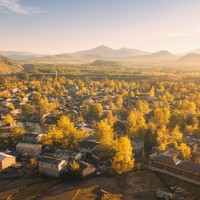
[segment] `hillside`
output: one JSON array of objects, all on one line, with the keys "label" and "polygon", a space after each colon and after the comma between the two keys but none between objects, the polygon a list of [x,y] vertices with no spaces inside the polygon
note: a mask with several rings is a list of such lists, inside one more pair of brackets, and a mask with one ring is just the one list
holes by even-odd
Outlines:
[{"label": "hillside", "polygon": [[12,51],[0,51],[0,55],[6,56],[8,58],[15,60],[27,60],[29,59],[43,57],[47,55],[41,54],[40,54],[28,52]]},{"label": "hillside", "polygon": [[97,60],[90,64],[92,66],[99,66],[102,67],[100,66],[113,67],[119,67],[120,66],[119,63],[115,62],[115,61],[101,60]]},{"label": "hillside", "polygon": [[177,60],[178,63],[193,64],[200,64],[200,54],[199,54],[192,53],[188,54],[182,57]]},{"label": "hillside", "polygon": [[14,73],[22,71],[23,68],[18,64],[10,59],[4,56],[0,55],[0,74],[5,74]]},{"label": "hillside", "polygon": [[156,61],[171,60],[175,60],[179,57],[175,55],[174,55],[167,51],[161,51],[147,55],[138,57],[137,59],[142,60],[152,61]]}]

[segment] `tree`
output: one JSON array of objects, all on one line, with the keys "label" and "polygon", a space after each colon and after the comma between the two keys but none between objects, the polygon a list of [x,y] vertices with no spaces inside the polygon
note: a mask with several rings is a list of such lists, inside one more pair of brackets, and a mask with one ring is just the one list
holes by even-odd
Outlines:
[{"label": "tree", "polygon": [[78,162],[74,161],[73,160],[70,164],[69,169],[70,174],[75,177],[80,177],[81,173],[80,166]]},{"label": "tree", "polygon": [[114,133],[112,128],[108,123],[107,119],[103,119],[105,120],[102,120],[98,123],[97,128],[95,135],[96,139],[101,143],[99,145],[100,157],[110,157],[111,153],[112,154],[114,139]]},{"label": "tree", "polygon": [[29,104],[26,104],[22,105],[22,109],[21,107],[22,110],[22,114],[26,116],[28,116],[36,113],[36,109],[34,105]]},{"label": "tree", "polygon": [[4,120],[6,124],[7,123],[11,123],[15,122],[14,118],[10,115],[8,115],[10,114],[6,115]]},{"label": "tree", "polygon": [[56,144],[62,146],[62,148],[67,149],[69,149],[74,148],[78,146],[80,141],[85,138],[88,134],[85,132],[77,129],[67,116],[62,116],[58,121],[56,126],[49,129],[48,133],[44,136],[43,136],[41,140],[44,145],[49,145]]},{"label": "tree", "polygon": [[41,99],[39,105],[39,111],[40,117],[41,117],[46,114],[50,113],[54,108],[54,105],[51,103],[49,103],[48,99],[45,97]]},{"label": "tree", "polygon": [[149,92],[149,96],[151,97],[155,96],[155,90],[154,86],[152,86]]},{"label": "tree", "polygon": [[132,110],[129,115],[127,119],[127,125],[126,127],[128,135],[132,138],[135,137],[141,136],[143,134],[147,127],[144,116],[140,112]]},{"label": "tree", "polygon": [[157,143],[160,151],[162,151],[166,150],[169,144],[169,140],[168,139],[169,135],[169,131],[167,130],[165,126],[162,127],[162,128],[157,131]]},{"label": "tree", "polygon": [[11,135],[13,139],[18,141],[21,140],[22,137],[26,132],[27,131],[18,127],[14,127],[12,130]]},{"label": "tree", "polygon": [[185,144],[186,143],[181,143],[179,147],[178,148],[179,151],[180,149],[182,157],[187,160],[190,160],[191,158],[191,151],[190,147]]},{"label": "tree", "polygon": [[98,103],[94,103],[96,104],[90,104],[88,109],[88,113],[87,113],[89,117],[96,118],[98,118],[102,115],[103,109],[102,105]]},{"label": "tree", "polygon": [[115,102],[116,108],[120,110],[123,106],[123,99],[121,95],[119,95],[115,97]]},{"label": "tree", "polygon": [[138,100],[136,103],[136,107],[138,111],[144,114],[148,114],[150,111],[149,105],[148,102],[142,100]]},{"label": "tree", "polygon": [[163,126],[167,126],[169,122],[170,114],[170,110],[167,108],[158,108],[154,110],[154,115],[152,120],[156,125],[157,127],[161,128]]},{"label": "tree", "polygon": [[41,93],[37,92],[33,93],[33,101],[35,105],[39,105],[41,100]]},{"label": "tree", "polygon": [[113,115],[112,111],[111,111],[107,113],[106,118],[109,125],[113,127],[114,124],[117,120],[118,119],[114,116]]},{"label": "tree", "polygon": [[132,170],[134,166],[134,160],[132,151],[132,147],[130,141],[130,140],[127,136],[123,136],[117,141],[116,142],[114,147],[115,153],[115,154],[112,160],[111,161],[112,165],[112,169],[118,173],[120,174],[128,172]]},{"label": "tree", "polygon": [[38,167],[39,167],[37,158],[31,158],[31,160],[30,158],[26,164],[26,167],[33,172],[34,171],[38,169]]},{"label": "tree", "polygon": [[170,133],[169,135],[170,139],[169,143],[171,143],[171,144],[176,141],[178,143],[180,143],[182,141],[183,135],[179,130],[179,128],[177,125]]},{"label": "tree", "polygon": [[179,127],[177,125],[170,133],[169,130],[165,127],[167,126],[164,126],[158,130],[157,133],[157,143],[159,147],[160,152],[161,151],[166,150],[167,147],[171,145],[171,146],[175,146],[175,147],[182,142],[183,134],[179,131]]}]

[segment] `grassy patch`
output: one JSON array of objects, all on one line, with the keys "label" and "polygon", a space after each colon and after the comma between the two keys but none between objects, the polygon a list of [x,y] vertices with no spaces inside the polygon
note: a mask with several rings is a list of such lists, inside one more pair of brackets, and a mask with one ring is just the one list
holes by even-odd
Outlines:
[{"label": "grassy patch", "polygon": [[157,188],[162,188],[166,190],[166,188],[162,181],[159,178],[154,172],[147,170],[144,171],[141,171],[130,173],[125,176],[125,181],[123,189],[125,198],[126,197],[129,198],[133,197],[138,198],[151,200],[155,199],[155,195],[154,190],[159,189]]},{"label": "grassy patch", "polygon": [[106,191],[102,191],[100,187],[98,186],[99,185],[95,186],[83,189],[79,189],[73,199],[74,200],[83,200],[83,196],[84,198],[84,200],[101,199],[101,197],[103,197],[107,199],[117,200],[121,200],[122,199],[122,195],[120,194],[116,194],[110,193]]},{"label": "grassy patch", "polygon": [[33,184],[27,187],[26,187],[18,192],[17,194],[12,197],[12,199],[18,200],[27,199],[35,198],[37,197],[44,192],[49,188],[54,185],[58,183],[59,181],[56,179],[53,179],[39,183]]}]

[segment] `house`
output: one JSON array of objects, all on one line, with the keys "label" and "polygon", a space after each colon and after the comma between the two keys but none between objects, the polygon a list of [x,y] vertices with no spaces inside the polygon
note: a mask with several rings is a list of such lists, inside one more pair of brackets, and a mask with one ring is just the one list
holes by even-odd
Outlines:
[{"label": "house", "polygon": [[13,94],[19,92],[19,88],[10,88],[10,92]]},{"label": "house", "polygon": [[81,158],[81,153],[79,152],[67,150],[55,149],[57,150],[49,150],[45,152],[44,151],[44,155],[51,157],[57,158],[60,159],[69,160],[67,161],[74,160],[80,160]]},{"label": "house", "polygon": [[140,138],[133,138],[135,139],[131,140],[131,145],[133,146],[133,150],[137,153],[142,152],[144,148],[144,139]]},{"label": "house", "polygon": [[0,153],[0,171],[1,171],[16,163],[16,158],[15,157],[5,153],[1,152]]},{"label": "house", "polygon": [[59,177],[66,169],[68,165],[68,161],[56,158],[45,156],[43,156],[39,158],[39,171],[45,174],[50,175],[55,177]]},{"label": "house", "polygon": [[89,163],[81,161],[79,163],[81,172],[81,176],[83,177],[87,177],[95,173],[97,169],[95,168],[97,167],[95,167]]},{"label": "house", "polygon": [[83,140],[80,142],[78,150],[80,150],[82,153],[82,158],[90,159],[93,158],[93,153],[92,153],[96,148],[99,143],[100,142],[98,142],[95,140],[89,139],[91,140],[87,139],[84,139],[86,140]]},{"label": "house", "polygon": [[161,154],[151,156],[151,162],[149,163],[149,167],[151,170],[170,175],[171,176],[175,177],[181,180],[187,181],[197,185],[200,185],[200,165],[196,163],[189,161],[179,159],[178,157],[180,153],[175,149],[172,148],[165,151],[160,153]]},{"label": "house", "polygon": [[42,145],[40,144],[38,144],[24,143],[21,142],[16,145],[16,150],[21,154],[27,154],[29,156],[37,156],[42,153]]},{"label": "house", "polygon": [[0,130],[10,129],[16,126],[16,123],[15,122],[5,123],[1,122],[3,123],[0,123]]},{"label": "house", "polygon": [[22,136],[22,142],[27,143],[31,143],[35,144],[39,142],[40,142],[41,138],[43,135],[44,134],[39,134],[36,132],[29,132],[27,133]]}]

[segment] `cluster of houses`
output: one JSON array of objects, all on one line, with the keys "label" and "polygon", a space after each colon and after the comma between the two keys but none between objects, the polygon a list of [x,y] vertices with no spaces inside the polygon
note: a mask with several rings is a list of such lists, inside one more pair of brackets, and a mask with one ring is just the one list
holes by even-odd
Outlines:
[{"label": "cluster of houses", "polygon": [[[33,157],[37,158],[39,162],[39,172],[56,177],[60,176],[69,169],[70,163],[74,161],[78,162],[80,168],[81,176],[85,177],[98,172],[102,172],[103,166],[100,159],[99,160],[98,154],[96,148],[99,143],[95,140],[91,138],[86,139],[81,141],[79,147],[75,149],[71,150],[63,150],[56,147],[43,147],[41,143],[41,139],[43,134],[39,134],[36,132],[28,132],[22,136],[22,140],[16,144],[16,153],[17,151],[16,158],[13,153],[5,153],[1,152],[0,159],[0,171],[1,171],[11,166],[15,165],[17,161],[19,155],[22,159],[24,157],[28,158]],[[134,149],[135,152],[142,152],[144,147],[144,140],[137,138],[133,140],[132,139],[132,143],[135,148]]]},{"label": "cluster of houses", "polygon": [[[39,161],[39,172],[56,177],[58,177],[68,169],[71,162],[76,161],[80,164],[81,175],[84,177],[96,172],[97,168],[93,165],[85,161],[89,158],[92,158],[92,152],[98,144],[98,142],[87,140],[82,141],[78,149],[73,151],[69,150],[62,150],[55,147],[53,148],[44,148],[40,142],[41,138],[43,134],[39,134],[35,132],[28,132],[22,136],[22,141],[16,145],[16,149],[17,155],[21,156],[30,157],[36,157]],[[16,164],[17,158],[7,153],[0,152],[0,172],[7,168]]]},{"label": "cluster of houses", "polygon": [[[38,134],[37,132],[28,132],[23,136],[21,141],[15,145],[17,154],[14,155],[16,163],[16,158],[18,155],[38,158],[39,162],[39,171],[43,173],[57,177],[61,175],[65,171],[69,168],[69,164],[74,160],[78,162],[81,168],[82,174],[83,177],[95,172],[97,170],[96,165],[100,162],[98,156],[96,149],[98,142],[91,138],[86,139],[81,142],[79,148],[72,151],[66,150],[57,149],[56,147],[52,149],[44,148],[40,141],[42,134]],[[17,125],[14,122],[10,124],[5,124],[3,121],[3,117],[10,114],[18,121],[27,120],[31,122],[39,122],[38,116],[31,115],[26,119],[21,113],[21,108],[23,104],[29,103],[33,103],[33,94],[35,93],[34,89],[24,92],[17,88],[9,89],[11,95],[8,99],[7,97],[0,98],[0,129],[2,128],[2,132],[0,138],[6,130],[6,128],[12,128]],[[88,105],[92,103],[96,103],[100,102],[103,107],[103,115],[110,111],[109,110],[108,102],[116,97],[112,93],[105,95],[104,90],[101,90],[93,95],[85,95],[80,98],[76,95],[79,90],[78,85],[70,88],[68,94],[58,98],[60,105],[57,109],[64,114],[70,112],[74,118],[78,117],[83,105]],[[135,152],[142,152],[144,147],[144,140],[140,138],[137,138],[131,141]],[[89,132],[91,136],[95,130],[91,126],[87,126],[87,124],[74,122],[79,129]],[[58,119],[58,116],[51,114],[47,114],[45,117],[45,122],[51,124],[55,124]],[[46,96],[50,102],[54,102],[56,100],[53,96],[42,94]],[[12,155],[4,153],[8,158]],[[130,103],[130,99],[123,103]],[[89,163],[90,160],[95,160],[95,162]],[[13,162],[7,162],[11,164],[8,167],[13,165]],[[13,103],[14,109],[10,107]],[[6,169],[3,166],[1,170]]]},{"label": "cluster of houses", "polygon": [[149,168],[154,171],[160,172],[175,177],[179,179],[193,183],[197,185],[200,185],[200,164],[198,164],[194,162],[186,160],[180,159],[180,151],[177,150],[173,148],[171,148],[158,154],[152,155],[150,158]]},{"label": "cluster of houses", "polygon": [[[0,152],[0,172],[14,165],[18,162],[18,155],[38,158],[39,162],[39,170],[40,172],[51,176],[58,177],[62,175],[65,171],[69,169],[70,163],[74,161],[78,162],[81,169],[81,174],[83,178],[89,175],[94,174],[101,170],[101,162],[98,156],[96,149],[98,142],[91,138],[88,138],[82,141],[77,149],[71,150],[64,150],[56,148],[47,148],[43,147],[40,141],[42,136],[42,134],[35,132],[28,132],[23,136],[21,141],[15,145],[16,149],[17,155],[9,154],[11,153]],[[170,149],[150,157],[149,169],[163,173],[200,185],[200,165],[190,161],[183,160],[179,158],[180,152],[174,149]],[[80,97],[76,94],[80,91],[78,86],[70,87],[68,94],[65,94],[61,97],[57,97],[60,105],[57,109],[64,114],[70,112],[74,119],[80,116],[80,111],[83,107],[83,105],[88,105],[92,103],[101,103],[103,107],[103,114],[109,113],[109,102],[115,98],[115,93],[110,88],[110,93],[105,92],[106,88],[95,92],[93,95],[84,95]],[[11,128],[15,126],[15,123],[5,124],[2,119],[3,116],[10,114],[19,121],[24,120],[39,122],[38,116],[31,115],[27,120],[21,114],[21,106],[27,103],[32,103],[33,99],[34,89],[26,92],[21,92],[18,88],[10,89],[11,98],[0,98],[0,130],[6,130],[7,127]],[[132,98],[124,98],[124,105],[130,105],[134,107],[137,100],[141,99],[147,101],[151,108],[154,102],[158,98],[154,97],[149,97],[149,95],[145,93],[141,93],[140,95]],[[198,152],[200,156],[200,140],[192,137],[191,135],[184,138],[185,143],[193,149],[196,145],[197,154]],[[136,138],[131,141],[135,153],[141,153],[144,148],[144,139],[140,138]],[[94,131],[91,127],[93,127],[83,123],[78,123],[74,120],[77,127],[88,132],[92,135]],[[44,115],[46,123],[53,124],[58,120],[58,116],[51,114]],[[41,94],[46,96],[50,102],[55,102],[55,97]],[[14,109],[10,107],[13,103]]]}]

